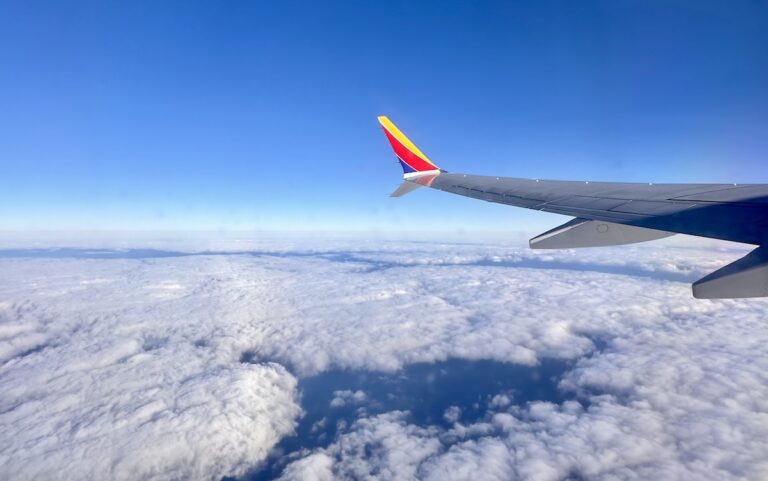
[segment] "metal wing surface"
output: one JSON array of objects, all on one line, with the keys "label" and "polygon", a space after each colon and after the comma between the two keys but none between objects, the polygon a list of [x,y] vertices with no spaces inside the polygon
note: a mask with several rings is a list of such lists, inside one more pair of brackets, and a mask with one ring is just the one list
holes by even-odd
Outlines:
[{"label": "metal wing surface", "polygon": [[452,173],[442,170],[421,151],[386,117],[381,116],[379,120],[403,170],[404,183],[391,195],[400,197],[422,186],[486,201],[571,216],[573,220],[531,239],[531,248],[543,249],[610,246],[654,240],[678,233],[757,245],[757,249],[745,257],[711,274],[693,284],[694,296],[700,298],[768,297],[768,246],[768,207],[768,184],[673,184],[570,181],[527,179]]},{"label": "metal wing surface", "polygon": [[487,201],[571,216],[583,219],[623,224],[658,230],[760,245],[764,243],[768,227],[768,185],[698,184],[651,184],[536,180],[470,175],[440,172],[428,186],[439,190]]}]

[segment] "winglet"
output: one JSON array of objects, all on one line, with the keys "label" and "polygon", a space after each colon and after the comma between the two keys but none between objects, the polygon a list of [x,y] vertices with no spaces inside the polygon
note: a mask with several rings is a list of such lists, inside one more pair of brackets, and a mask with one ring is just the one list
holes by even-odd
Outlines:
[{"label": "winglet", "polygon": [[402,167],[405,176],[411,176],[408,174],[420,174],[426,172],[434,173],[435,171],[439,172],[440,169],[407,138],[386,116],[379,116],[378,120],[382,127]]}]

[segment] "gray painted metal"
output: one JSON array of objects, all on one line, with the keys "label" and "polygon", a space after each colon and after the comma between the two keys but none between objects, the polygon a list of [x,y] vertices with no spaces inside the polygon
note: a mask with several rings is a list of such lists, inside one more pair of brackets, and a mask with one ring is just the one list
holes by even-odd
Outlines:
[{"label": "gray painted metal", "polygon": [[768,247],[759,247],[746,256],[710,274],[693,284],[693,296],[699,299],[742,298],[749,297],[763,297],[768,296]]},{"label": "gray painted metal", "polygon": [[390,194],[390,197],[400,197],[405,195],[423,186],[422,185],[406,180],[404,180],[397,188],[397,189]]},{"label": "gray painted metal", "polygon": [[768,185],[696,184],[651,184],[536,180],[459,174],[443,172],[432,179],[430,187],[448,192],[491,202],[538,210],[592,220],[598,220],[664,231],[739,242],[756,245],[768,244]]},{"label": "gray painted metal", "polygon": [[[634,227],[669,233],[678,233],[764,246],[741,259],[713,273],[694,284],[694,295],[698,298],[728,298],[768,296],[768,184],[735,185],[731,184],[653,184],[563,181],[508,178],[443,172],[407,181],[452,193],[491,202],[577,217],[577,222],[593,221]],[[577,244],[602,245],[588,242],[583,238],[572,233],[569,240],[566,233],[559,242],[575,248]],[[531,244],[548,245],[543,238],[547,233],[534,239]]]},{"label": "gray painted metal", "polygon": [[660,239],[674,235],[674,233],[602,221],[576,218],[556,228],[546,232],[530,240],[530,247],[534,249],[558,249],[596,247],[623,245]]}]

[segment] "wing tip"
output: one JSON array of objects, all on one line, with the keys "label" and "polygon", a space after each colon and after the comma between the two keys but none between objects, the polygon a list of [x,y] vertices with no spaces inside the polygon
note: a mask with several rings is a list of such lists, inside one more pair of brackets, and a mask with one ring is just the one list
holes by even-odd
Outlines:
[{"label": "wing tip", "polygon": [[402,165],[404,173],[418,172],[439,170],[439,167],[433,162],[385,115],[378,115],[377,119],[384,130],[387,137],[398,158]]}]

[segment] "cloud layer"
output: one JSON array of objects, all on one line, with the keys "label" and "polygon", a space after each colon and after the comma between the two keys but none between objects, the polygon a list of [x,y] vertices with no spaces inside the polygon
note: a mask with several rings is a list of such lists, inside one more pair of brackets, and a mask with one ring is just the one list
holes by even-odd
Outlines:
[{"label": "cloud layer", "polygon": [[[198,276],[177,270],[173,265],[147,265],[140,261],[12,261],[5,261],[4,271],[12,274],[3,281],[3,299],[8,299],[1,308],[0,373],[0,477],[7,479],[205,479],[244,473],[267,456],[269,449],[292,430],[301,410],[297,403],[296,378],[277,363],[242,363],[219,359],[209,343],[215,330],[226,329],[215,317],[217,301],[209,272]],[[164,275],[174,271],[172,279]]]},{"label": "cloud layer", "polygon": [[[284,479],[604,479],[763,479],[768,477],[768,327],[764,320],[766,300],[698,301],[691,298],[689,282],[742,255],[742,251],[646,247],[540,253],[503,246],[403,243],[355,245],[332,243],[322,246],[261,246],[256,253],[101,259],[65,255],[60,258],[0,258],[0,338],[0,475],[13,479],[217,479],[254,470],[279,440],[293,431],[301,410],[296,378],[336,368],[394,371],[408,364],[453,358],[488,359],[534,366],[544,358],[568,359],[574,363],[559,385],[574,401],[517,405],[504,392],[490,400],[482,420],[462,425],[460,406],[444,415],[453,428],[414,424],[406,411],[362,416],[326,447],[307,452],[284,470]],[[338,391],[335,405],[366,405],[365,393]]]}]

